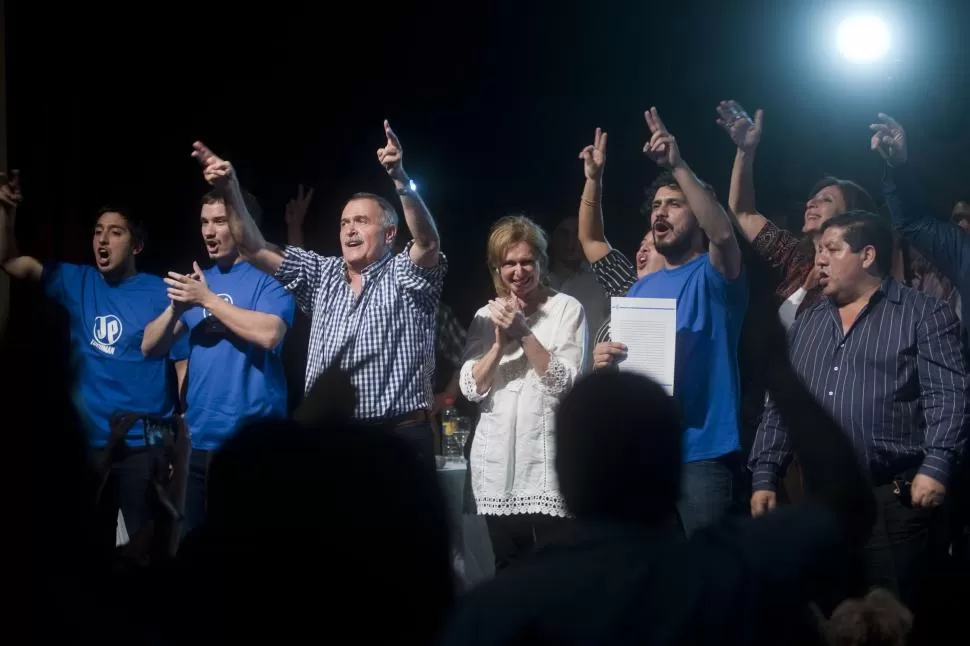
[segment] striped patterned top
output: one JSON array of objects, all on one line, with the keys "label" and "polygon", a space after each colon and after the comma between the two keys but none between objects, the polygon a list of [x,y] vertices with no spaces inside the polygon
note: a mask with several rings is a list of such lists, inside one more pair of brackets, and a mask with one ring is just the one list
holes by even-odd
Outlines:
[{"label": "striped patterned top", "polygon": [[[955,461],[964,449],[970,418],[967,366],[960,349],[959,326],[951,307],[939,300],[888,278],[872,297],[846,335],[837,310],[828,298],[802,314],[789,331],[791,363],[811,393],[816,397],[850,437],[864,466],[868,468],[875,484],[885,483],[905,471],[919,466],[919,472],[946,484]],[[751,452],[754,490],[775,490],[779,475],[791,457],[790,441],[773,401],[769,400]]]}]

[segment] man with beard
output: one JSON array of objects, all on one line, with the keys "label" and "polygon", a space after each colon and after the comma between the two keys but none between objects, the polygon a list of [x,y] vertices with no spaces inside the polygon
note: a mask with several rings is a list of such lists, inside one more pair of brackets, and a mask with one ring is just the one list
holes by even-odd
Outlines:
[{"label": "man with beard", "polygon": [[[194,262],[192,274],[169,273],[165,279],[171,304],[145,330],[142,349],[147,357],[163,353],[177,339],[187,337],[190,345],[186,422],[192,436],[192,447],[183,534],[190,532],[204,517],[208,466],[211,454],[248,418],[284,418],[287,413],[287,386],[281,357],[284,338],[293,321],[295,306],[293,300],[278,283],[257,269],[241,256],[229,230],[226,200],[221,192],[214,190],[203,197],[200,217],[201,231],[212,267],[204,271]],[[253,210],[255,202],[246,194]]]},{"label": "man with beard", "polygon": [[188,352],[186,343],[173,345],[155,357],[146,358],[141,353],[142,331],[168,304],[161,279],[136,270],[136,257],[144,250],[144,230],[128,211],[113,206],[100,209],[92,233],[95,267],[55,262],[43,263],[32,257],[18,254],[14,237],[14,216],[21,197],[15,181],[3,183],[0,198],[4,245],[0,245],[0,261],[5,272],[14,278],[41,282],[47,295],[66,309],[70,319],[70,333],[77,378],[73,399],[99,464],[110,461],[111,467],[99,502],[99,542],[105,549],[113,549],[119,508],[129,535],[133,535],[152,518],[146,492],[152,475],[153,455],[144,449],[145,439],[142,422],[135,422],[121,444],[108,453],[112,419],[117,413],[134,413],[155,417],[170,417],[175,414],[176,387],[170,359],[183,376]]},{"label": "man with beard", "polygon": [[666,171],[652,184],[651,223],[656,251],[665,259],[663,268],[638,280],[627,296],[676,299],[677,330],[674,395],[680,406],[684,424],[684,468],[679,514],[686,535],[719,519],[734,506],[740,461],[739,418],[740,390],[737,350],[748,301],[748,284],[742,269],[741,251],[728,216],[708,186],[699,180],[682,158],[676,141],[661,121],[654,107],[645,114],[652,135],[643,152]]}]

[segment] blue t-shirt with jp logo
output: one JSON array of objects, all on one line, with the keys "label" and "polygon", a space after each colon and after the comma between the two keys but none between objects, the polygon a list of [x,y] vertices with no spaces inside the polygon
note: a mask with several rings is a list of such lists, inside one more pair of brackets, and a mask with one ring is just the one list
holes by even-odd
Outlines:
[{"label": "blue t-shirt with jp logo", "polygon": [[728,280],[710,263],[709,254],[705,253],[681,266],[652,273],[636,282],[627,295],[631,297],[662,298],[675,298],[677,323],[674,389],[674,397],[680,405],[685,430],[684,441],[684,462],[715,459],[740,449],[739,432],[740,382],[738,364],[738,348],[742,325],[748,305],[749,285],[744,271],[734,280]]},{"label": "blue t-shirt with jp logo", "polygon": [[[176,389],[168,361],[186,359],[188,355],[188,343],[184,341],[174,345],[168,357],[144,357],[141,347],[144,328],[162,313],[169,304],[165,284],[156,276],[140,273],[116,283],[108,283],[96,268],[63,263],[53,263],[45,266],[42,279],[46,293],[68,310],[73,360],[76,372],[75,404],[92,446],[103,449],[110,435],[110,420],[115,413],[126,412],[166,417],[174,414]],[[125,438],[130,446],[144,446],[142,423],[136,423]]]},{"label": "blue t-shirt with jp logo", "polygon": [[[185,419],[192,435],[192,447],[202,450],[215,450],[245,419],[253,417],[284,417],[287,413],[287,387],[281,358],[282,342],[270,352],[241,339],[202,307],[193,307],[184,313],[180,320],[187,326],[190,351]],[[240,308],[275,315],[291,327],[295,308],[293,299],[278,281],[242,260],[225,269],[215,266],[203,272],[210,290],[226,301]]]}]

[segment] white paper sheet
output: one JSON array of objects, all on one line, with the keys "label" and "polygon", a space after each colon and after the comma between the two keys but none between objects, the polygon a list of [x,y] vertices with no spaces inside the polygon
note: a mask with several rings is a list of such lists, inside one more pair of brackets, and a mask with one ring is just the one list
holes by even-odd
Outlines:
[{"label": "white paper sheet", "polygon": [[620,370],[635,372],[648,376],[662,386],[672,396],[674,387],[676,337],[676,299],[669,299],[612,297],[611,304],[610,336],[612,341],[623,343],[627,346],[628,354],[626,359],[618,364]]}]

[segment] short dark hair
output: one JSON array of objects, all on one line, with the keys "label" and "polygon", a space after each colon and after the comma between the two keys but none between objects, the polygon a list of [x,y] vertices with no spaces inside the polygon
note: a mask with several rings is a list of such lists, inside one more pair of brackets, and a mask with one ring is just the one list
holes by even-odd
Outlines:
[{"label": "short dark hair", "polygon": [[[244,204],[250,215],[257,224],[261,223],[263,212],[257,200],[253,194],[243,189],[241,189]],[[221,190],[213,189],[202,196],[201,205],[214,204],[226,204],[225,195]]]},{"label": "short dark hair", "polygon": [[651,524],[662,522],[674,513],[680,490],[682,455],[682,424],[677,404],[660,386],[646,377],[627,372],[599,371],[581,379],[562,401],[555,414],[556,466],[561,491],[569,511],[581,520],[630,521]]},{"label": "short dark hair", "polygon": [[[667,187],[683,192],[671,171],[663,171],[660,175],[656,177],[650,185],[644,189],[644,201],[641,206],[641,214],[647,218],[649,226],[653,202],[659,189]],[[698,177],[698,182],[706,189],[716,196],[716,193],[711,185]]]},{"label": "short dark hair", "polygon": [[853,181],[842,179],[832,176],[824,176],[814,185],[809,194],[808,199],[812,198],[820,191],[828,187],[836,187],[841,191],[845,204],[845,211],[863,211],[873,213],[877,211],[875,202],[868,192],[861,186]]},{"label": "short dark hair", "polygon": [[825,222],[820,228],[820,234],[830,228],[840,228],[843,232],[842,237],[851,250],[857,253],[867,246],[872,246],[876,253],[876,266],[882,276],[890,275],[892,268],[892,257],[894,246],[894,240],[893,231],[885,219],[871,212],[860,210],[853,210],[835,216]]},{"label": "short dark hair", "polygon": [[370,192],[356,192],[348,199],[348,203],[357,200],[371,200],[377,203],[383,212],[384,227],[394,226],[398,226],[399,220],[398,214],[394,206],[388,200],[381,196]]},{"label": "short dark hair", "polygon": [[146,238],[146,230],[143,222],[133,216],[131,209],[126,206],[120,205],[106,205],[99,208],[94,219],[96,223],[104,213],[118,213],[126,222],[133,239],[144,245]]}]

